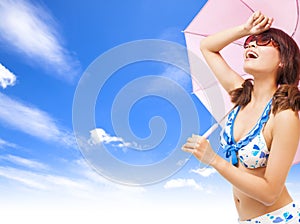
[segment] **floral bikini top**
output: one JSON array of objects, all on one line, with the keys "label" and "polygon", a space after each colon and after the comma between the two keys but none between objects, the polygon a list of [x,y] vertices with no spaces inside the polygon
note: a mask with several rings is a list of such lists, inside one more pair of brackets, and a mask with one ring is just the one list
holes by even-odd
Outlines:
[{"label": "floral bikini top", "polygon": [[237,165],[238,160],[247,168],[253,169],[266,166],[269,155],[269,151],[265,140],[262,131],[265,124],[268,120],[271,109],[272,99],[267,105],[264,110],[262,115],[256,124],[253,128],[247,135],[237,142],[234,140],[233,131],[234,123],[237,115],[240,109],[239,105],[236,107],[229,113],[227,122],[221,134],[221,139],[220,144],[226,154],[226,158],[231,157],[231,161],[233,165]]}]

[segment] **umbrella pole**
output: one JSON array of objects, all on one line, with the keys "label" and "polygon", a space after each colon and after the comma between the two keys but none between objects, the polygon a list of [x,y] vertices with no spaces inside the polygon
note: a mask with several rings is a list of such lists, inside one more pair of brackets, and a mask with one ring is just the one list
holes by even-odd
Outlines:
[{"label": "umbrella pole", "polygon": [[232,110],[232,109],[230,110],[218,121],[209,128],[202,136],[206,138],[208,138],[218,127],[220,122],[222,122],[228,115]]},{"label": "umbrella pole", "polygon": [[213,124],[203,135],[203,137],[207,138],[218,128],[219,124],[217,123]]}]

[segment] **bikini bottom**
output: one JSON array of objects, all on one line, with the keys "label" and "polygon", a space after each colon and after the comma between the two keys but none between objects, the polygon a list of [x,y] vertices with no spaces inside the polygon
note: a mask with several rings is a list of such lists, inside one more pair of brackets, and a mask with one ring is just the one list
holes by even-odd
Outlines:
[{"label": "bikini bottom", "polygon": [[250,224],[254,223],[269,224],[279,223],[280,224],[287,224],[285,223],[292,224],[299,224],[300,222],[300,208],[293,202],[281,208],[270,213],[268,213],[258,217],[243,221],[239,221],[240,224]]}]

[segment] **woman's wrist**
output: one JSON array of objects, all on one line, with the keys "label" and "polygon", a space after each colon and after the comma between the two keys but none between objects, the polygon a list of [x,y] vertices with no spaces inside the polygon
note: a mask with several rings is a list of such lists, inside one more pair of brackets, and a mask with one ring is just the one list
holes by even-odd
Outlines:
[{"label": "woman's wrist", "polygon": [[239,25],[237,29],[238,29],[240,34],[240,38],[247,36],[251,34],[249,29],[247,28],[247,24],[241,24],[243,25]]},{"label": "woman's wrist", "polygon": [[210,164],[210,166],[217,170],[219,170],[223,169],[223,168],[227,162],[227,161],[223,159],[223,158],[216,154],[215,158],[214,158]]}]

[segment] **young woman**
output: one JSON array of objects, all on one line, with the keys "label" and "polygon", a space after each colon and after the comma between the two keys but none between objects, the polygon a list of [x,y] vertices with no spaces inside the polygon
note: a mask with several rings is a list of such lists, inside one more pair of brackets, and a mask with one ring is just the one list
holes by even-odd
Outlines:
[{"label": "young woman", "polygon": [[[298,46],[292,38],[282,31],[271,27],[273,20],[259,12],[255,12],[246,23],[209,36],[202,41],[200,48],[209,66],[221,84],[230,95],[235,107],[230,113],[224,129],[221,134],[221,147],[226,151],[226,157],[231,158],[231,163],[216,154],[207,140],[203,136],[194,135],[188,139],[182,149],[191,153],[202,162],[212,166],[233,185],[234,200],[238,213],[240,223],[300,223],[299,209],[288,192],[285,182],[298,146],[300,130],[300,125],[298,113],[300,106],[300,95],[298,87],[300,71],[300,55]],[[231,68],[220,54],[220,50],[232,42],[246,36],[250,36],[245,40],[244,67],[245,72],[253,76],[253,80],[245,80]]]}]

